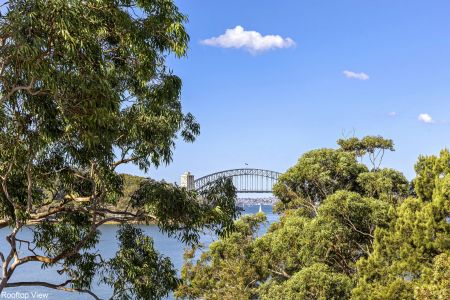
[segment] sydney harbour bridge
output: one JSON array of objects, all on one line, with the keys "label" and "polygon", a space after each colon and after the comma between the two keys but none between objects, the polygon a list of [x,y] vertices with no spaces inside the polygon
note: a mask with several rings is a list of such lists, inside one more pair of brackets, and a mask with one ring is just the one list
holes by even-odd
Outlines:
[{"label": "sydney harbour bridge", "polygon": [[244,168],[240,169],[231,169],[217,172],[195,179],[193,175],[188,172],[184,173],[181,177],[181,186],[185,187],[190,190],[195,190],[200,191],[221,178],[231,178],[233,183],[237,190],[237,193],[272,193],[273,186],[277,181],[281,173],[269,170],[249,168]]}]

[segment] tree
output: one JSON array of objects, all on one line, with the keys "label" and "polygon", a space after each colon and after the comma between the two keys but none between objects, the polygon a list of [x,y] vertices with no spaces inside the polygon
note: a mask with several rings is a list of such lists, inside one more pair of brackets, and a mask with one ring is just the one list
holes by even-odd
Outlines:
[{"label": "tree", "polygon": [[[148,180],[141,182],[130,203],[133,209],[114,209],[124,190],[123,178],[115,171],[118,166],[131,162],[146,172],[150,167],[171,161],[175,140],[179,136],[191,143],[199,133],[199,126],[192,115],[183,113],[180,102],[181,80],[166,67],[165,59],[170,53],[179,57],[186,54],[188,38],[184,25],[186,18],[170,0],[117,1],[13,0],[3,4],[0,18],[0,228],[11,227],[11,232],[6,239],[10,251],[0,254],[2,266],[0,289],[21,286],[43,286],[60,290],[85,292],[97,299],[90,289],[95,274],[102,274],[104,281],[113,287],[113,299],[154,299],[166,294],[177,285],[172,263],[153,250],[152,241],[132,226],[123,226],[118,235],[120,246],[115,258],[106,261],[94,251],[100,236],[99,226],[111,221],[123,223],[138,222],[155,222],[164,232],[178,237],[188,244],[195,244],[201,231],[206,227],[220,234],[230,229],[237,214],[234,204],[235,190],[230,181],[221,181],[212,189],[200,194],[162,182]],[[10,282],[11,277],[17,268],[25,268],[29,262],[39,262],[44,267],[58,267],[60,274],[69,279],[61,283],[39,282],[38,273],[34,282]],[[20,240],[16,235],[28,224],[33,224],[33,240]],[[30,253],[20,254],[17,248],[26,245]]]},{"label": "tree", "polygon": [[450,271],[450,223],[448,218],[450,214],[450,154],[448,150],[443,150],[439,156],[420,157],[416,169],[418,173],[414,181],[414,187],[419,198],[407,198],[396,210],[397,217],[392,220],[389,228],[377,228],[375,232],[374,249],[370,256],[358,262],[358,284],[352,293],[354,299],[447,299],[450,294],[450,288],[447,275]]},{"label": "tree", "polygon": [[328,266],[324,264],[317,263],[298,272],[291,278],[283,283],[272,286],[262,287],[262,300],[279,299],[287,300],[292,299],[324,300],[333,299],[345,299],[349,297],[351,291],[352,285],[350,277],[343,274],[332,272]]}]

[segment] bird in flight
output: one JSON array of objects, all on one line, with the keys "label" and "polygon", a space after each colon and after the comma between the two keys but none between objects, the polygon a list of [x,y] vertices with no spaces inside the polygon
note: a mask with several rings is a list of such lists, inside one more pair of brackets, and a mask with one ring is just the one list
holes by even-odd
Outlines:
[{"label": "bird in flight", "polygon": [[248,163],[245,163],[246,166],[248,166]]}]

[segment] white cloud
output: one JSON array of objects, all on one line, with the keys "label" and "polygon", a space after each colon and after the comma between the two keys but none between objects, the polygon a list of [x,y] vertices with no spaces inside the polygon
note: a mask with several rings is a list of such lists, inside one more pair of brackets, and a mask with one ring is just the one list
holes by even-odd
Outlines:
[{"label": "white cloud", "polygon": [[399,114],[397,112],[393,111],[391,112],[390,112],[387,114],[391,117],[395,117]]},{"label": "white cloud", "polygon": [[217,37],[214,37],[200,41],[203,45],[214,46],[224,48],[242,48],[252,53],[261,52],[277,48],[286,48],[294,46],[295,42],[290,38],[284,38],[279,35],[261,35],[261,33],[254,31],[246,31],[243,27],[239,25],[231,29],[226,29],[225,33]]},{"label": "white cloud", "polygon": [[368,80],[370,78],[369,75],[363,72],[358,73],[351,71],[345,70],[341,73],[343,73],[345,77],[352,79],[363,80]]},{"label": "white cloud", "polygon": [[435,122],[431,116],[429,114],[425,113],[421,113],[420,115],[419,113],[418,120],[425,123],[435,123]]}]

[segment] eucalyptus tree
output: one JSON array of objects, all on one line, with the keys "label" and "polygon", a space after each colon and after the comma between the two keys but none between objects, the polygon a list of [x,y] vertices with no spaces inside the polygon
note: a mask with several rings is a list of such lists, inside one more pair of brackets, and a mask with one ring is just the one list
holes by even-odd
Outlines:
[{"label": "eucalyptus tree", "polygon": [[[119,248],[114,258],[106,260],[95,251],[100,235],[99,226],[112,221],[121,223],[154,222],[168,235],[173,235],[190,244],[196,244],[201,230],[208,228],[220,234],[229,229],[237,212],[234,205],[235,189],[226,179],[201,195],[167,183],[149,180],[143,181],[133,195],[128,209],[114,209],[117,199],[124,193],[123,178],[115,171],[120,165],[133,164],[145,171],[171,161],[175,141],[179,136],[191,143],[199,133],[199,125],[191,114],[183,113],[180,101],[181,80],[168,69],[165,62],[168,55],[185,56],[189,38],[184,27],[186,19],[171,0],[104,0],[92,1],[70,0],[13,0],[3,3],[0,12],[0,228],[11,230],[3,243],[8,249],[0,255],[2,267],[0,292],[7,288],[22,286],[42,286],[59,290],[84,292],[98,298],[92,291],[93,278],[98,274],[104,283],[111,285],[114,299],[159,299],[177,286],[178,280],[171,262],[153,249],[152,240],[130,224],[118,231]],[[61,276],[61,282],[41,282],[37,273],[35,281],[25,282],[10,281],[16,269],[25,268],[32,262],[40,263],[42,267],[55,267]],[[18,235],[26,226],[33,233],[30,240],[21,239]],[[29,251],[19,252],[20,245]]]},{"label": "eucalyptus tree", "polygon": [[366,154],[368,156],[374,170],[379,169],[386,151],[387,150],[391,151],[395,151],[393,141],[390,139],[386,139],[381,136],[366,136],[361,139],[354,137],[346,139],[339,139],[337,142],[341,149],[345,151],[354,153],[356,157],[360,157],[361,161]]}]

